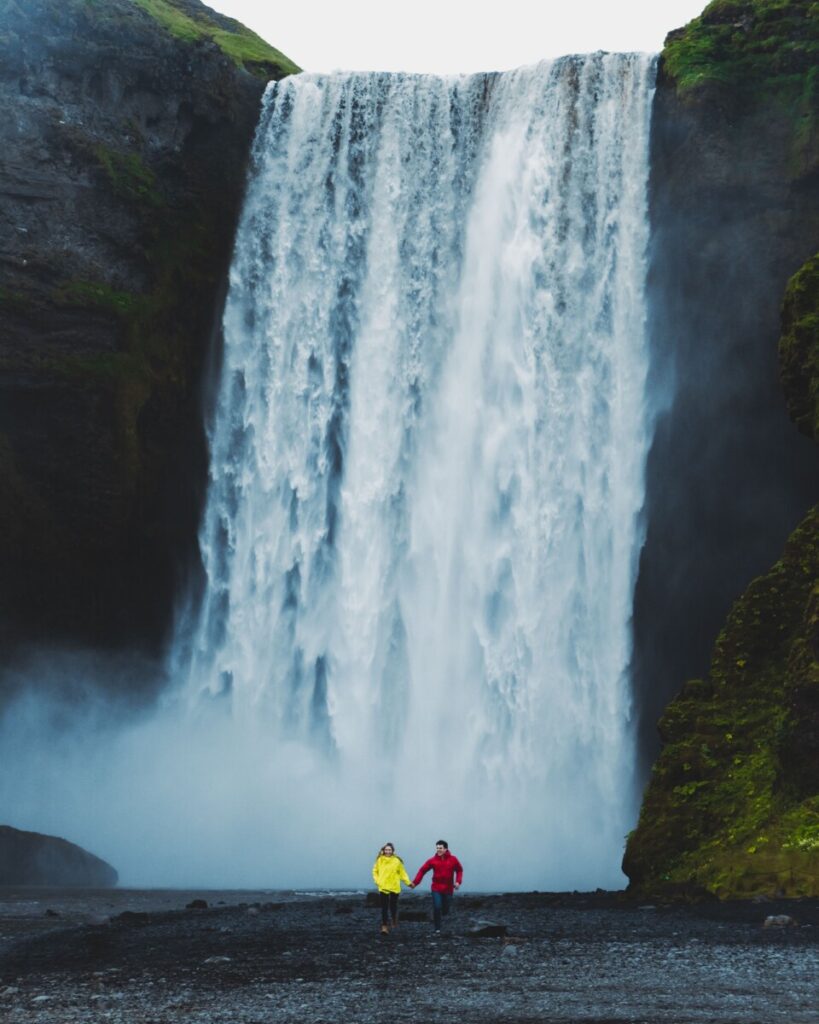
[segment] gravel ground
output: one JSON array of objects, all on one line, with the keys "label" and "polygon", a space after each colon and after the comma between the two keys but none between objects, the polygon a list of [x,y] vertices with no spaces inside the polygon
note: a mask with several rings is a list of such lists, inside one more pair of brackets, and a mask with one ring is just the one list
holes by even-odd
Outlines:
[{"label": "gravel ground", "polygon": [[[689,908],[639,907],[614,894],[521,894],[474,896],[459,894],[445,934],[435,937],[428,919],[429,898],[414,894],[401,897],[404,920],[390,936],[379,935],[378,913],[363,893],[336,894],[131,892],[77,893],[37,891],[0,894],[0,1020],[13,1024],[69,1024],[73,1022],[108,1022],[128,1024],[312,1024],[427,1021],[446,1016],[462,1024],[493,1022],[718,1022],[722,1024],[818,1024],[819,1013],[819,901],[760,904],[706,904]],[[766,916],[788,914],[797,923],[764,928]],[[507,932],[492,938],[470,934],[491,924]],[[206,899],[208,909],[182,909],[193,898]]]}]

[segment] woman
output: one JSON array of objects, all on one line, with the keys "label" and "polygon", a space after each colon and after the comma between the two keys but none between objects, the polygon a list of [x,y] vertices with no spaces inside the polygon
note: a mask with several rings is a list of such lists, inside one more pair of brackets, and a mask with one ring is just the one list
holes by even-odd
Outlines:
[{"label": "woman", "polygon": [[395,853],[394,843],[387,843],[381,848],[374,864],[372,874],[379,893],[382,919],[381,934],[387,934],[391,927],[397,927],[397,904],[402,881],[409,887],[410,881],[402,860]]}]

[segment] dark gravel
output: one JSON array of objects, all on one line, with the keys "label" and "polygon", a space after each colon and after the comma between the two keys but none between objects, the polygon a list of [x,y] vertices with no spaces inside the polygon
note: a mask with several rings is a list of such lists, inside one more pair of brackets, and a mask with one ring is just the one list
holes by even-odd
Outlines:
[{"label": "dark gravel", "polygon": [[[238,894],[193,894],[208,900],[208,909],[184,909],[189,893],[71,896],[41,893],[33,900],[0,900],[0,1019],[11,1024],[64,1024],[105,1021],[133,1024],[232,1024],[426,1021],[451,1016],[461,1024],[492,1022],[719,1022],[723,1024],[817,1024],[819,995],[819,901],[701,905],[669,908],[635,905],[618,894],[556,894],[458,895],[447,933],[435,938],[428,919],[428,896],[402,896],[401,909],[423,920],[406,920],[389,936],[380,936],[378,912],[362,894],[254,894],[252,902]],[[796,923],[764,928],[766,917],[785,914]],[[490,924],[507,934],[490,938],[470,935]],[[88,920],[108,909],[114,916]]]}]

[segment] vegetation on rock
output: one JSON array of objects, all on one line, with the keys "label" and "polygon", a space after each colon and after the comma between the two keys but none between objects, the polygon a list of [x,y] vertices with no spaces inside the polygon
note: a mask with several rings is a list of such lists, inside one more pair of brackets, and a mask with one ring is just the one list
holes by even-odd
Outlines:
[{"label": "vegetation on rock", "polygon": [[802,267],[789,281],[783,305],[783,332],[780,342],[779,351],[782,383],[791,417],[802,432],[819,442],[819,253]]},{"label": "vegetation on rock", "polygon": [[680,97],[690,102],[709,101],[716,89],[736,107],[773,106],[791,123],[793,165],[796,176],[811,172],[819,159],[819,4],[813,0],[713,0],[700,16],[681,29],[669,33],[662,56],[662,74],[672,79]]},{"label": "vegetation on rock", "polygon": [[709,83],[716,82],[730,85],[749,94],[783,94],[790,98],[801,94],[807,87],[815,98],[819,67],[819,3],[808,0],[713,0],[699,16],[683,28],[668,34],[663,55],[666,71],[676,82],[680,92],[691,92]]}]

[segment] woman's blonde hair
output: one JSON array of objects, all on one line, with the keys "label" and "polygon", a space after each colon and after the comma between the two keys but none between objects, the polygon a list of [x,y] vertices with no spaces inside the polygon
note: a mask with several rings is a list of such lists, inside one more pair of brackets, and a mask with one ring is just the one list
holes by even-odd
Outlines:
[{"label": "woman's blonde hair", "polygon": [[390,842],[386,842],[380,849],[377,855],[376,859],[381,856],[385,856],[385,851],[387,847],[390,847],[393,851],[394,856],[398,857],[399,861],[403,864],[403,860],[397,854],[395,851],[395,844]]}]

